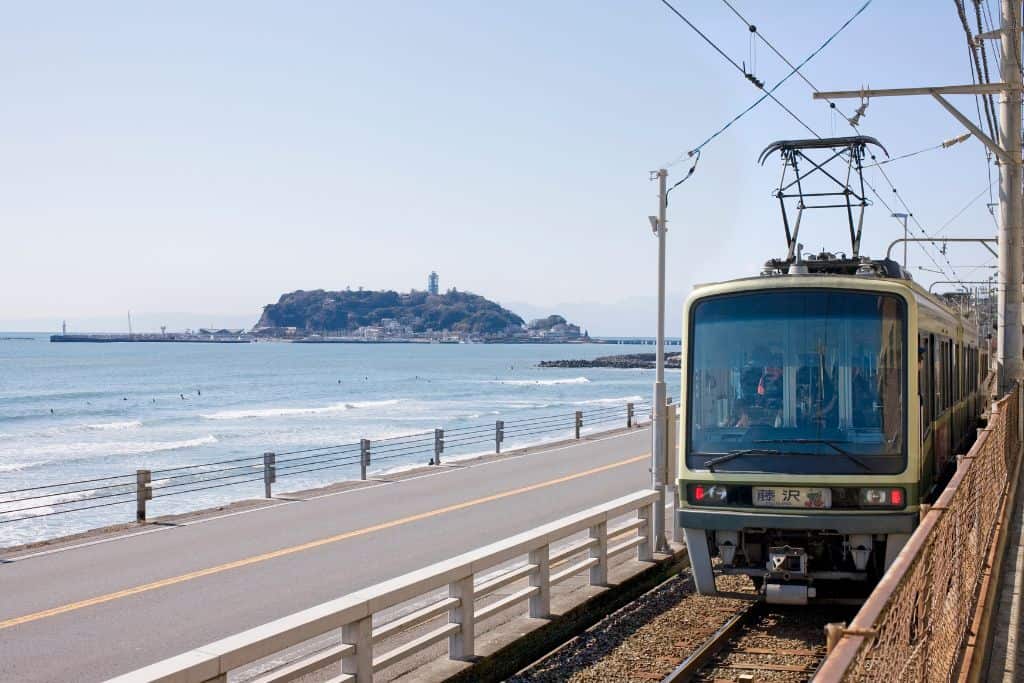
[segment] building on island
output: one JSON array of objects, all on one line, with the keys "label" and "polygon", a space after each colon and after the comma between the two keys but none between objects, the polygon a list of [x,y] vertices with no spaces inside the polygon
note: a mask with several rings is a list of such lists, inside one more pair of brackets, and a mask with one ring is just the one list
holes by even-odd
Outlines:
[{"label": "building on island", "polygon": [[428,293],[432,295],[439,295],[439,278],[438,274],[433,270],[428,277]]}]

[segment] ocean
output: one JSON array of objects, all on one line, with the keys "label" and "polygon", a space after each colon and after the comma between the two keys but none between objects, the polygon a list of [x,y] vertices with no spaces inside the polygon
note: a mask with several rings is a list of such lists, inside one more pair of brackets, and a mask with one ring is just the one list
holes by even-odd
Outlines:
[{"label": "ocean", "polygon": [[[101,344],[49,343],[47,336],[4,333],[0,336],[31,336],[29,340],[0,340],[0,548],[134,520],[134,487],[124,485],[140,468],[159,470],[280,453],[391,438],[387,457],[370,463],[371,476],[425,464],[433,452],[427,433],[438,427],[489,438],[496,420],[507,421],[505,449],[571,435],[573,411],[584,411],[584,433],[624,424],[626,402],[650,402],[653,370],[537,368],[539,360],[587,358],[617,353],[652,352],[652,347],[616,345],[352,344]],[[182,512],[264,494],[258,466],[244,462],[183,471],[190,475],[234,465],[238,479],[205,486],[178,486],[173,497],[156,487],[149,516]],[[333,464],[328,457],[320,468],[294,466],[275,483],[275,492],[304,489],[359,476],[358,464]],[[493,446],[449,433],[446,459],[493,450]],[[115,476],[127,478],[90,484],[108,489],[77,491],[87,486],[38,487]],[[669,395],[679,396],[679,371],[668,371]],[[541,428],[510,428],[519,420],[530,420]],[[65,514],[51,514],[83,506],[91,509]],[[548,421],[539,418],[560,415],[566,418]]]}]

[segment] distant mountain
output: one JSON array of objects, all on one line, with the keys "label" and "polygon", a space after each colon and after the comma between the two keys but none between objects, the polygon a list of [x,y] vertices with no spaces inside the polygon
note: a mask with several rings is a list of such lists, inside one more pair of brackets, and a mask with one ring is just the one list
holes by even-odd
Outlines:
[{"label": "distant mountain", "polygon": [[417,334],[429,331],[445,331],[466,335],[495,335],[522,329],[524,322],[518,315],[479,295],[453,289],[443,294],[433,295],[423,291],[404,292],[367,290],[353,291],[300,290],[282,295],[277,303],[266,305],[255,330],[270,330],[290,327],[308,333],[351,333],[362,328],[383,328]]}]

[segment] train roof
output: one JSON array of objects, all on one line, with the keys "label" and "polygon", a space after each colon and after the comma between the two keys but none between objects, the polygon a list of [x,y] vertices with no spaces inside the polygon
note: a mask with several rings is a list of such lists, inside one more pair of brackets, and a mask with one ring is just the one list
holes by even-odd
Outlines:
[{"label": "train roof", "polygon": [[834,257],[830,254],[823,254],[798,263],[796,269],[786,267],[784,260],[769,260],[760,275],[733,279],[725,281],[696,284],[690,298],[696,298],[702,295],[763,289],[779,289],[789,287],[824,287],[911,293],[919,305],[958,319],[972,326],[978,324],[974,316],[964,314],[943,297],[929,292],[910,277],[899,264],[889,259],[873,260],[868,258],[852,259]]}]

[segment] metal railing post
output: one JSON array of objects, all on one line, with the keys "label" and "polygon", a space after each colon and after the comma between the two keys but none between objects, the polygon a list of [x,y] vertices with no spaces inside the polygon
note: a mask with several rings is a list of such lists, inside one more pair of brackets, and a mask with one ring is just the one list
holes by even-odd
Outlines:
[{"label": "metal railing post", "polygon": [[501,445],[504,439],[504,421],[498,419],[495,423],[495,453],[500,455],[501,449]]},{"label": "metal railing post", "polygon": [[147,469],[138,469],[136,475],[136,481],[137,517],[137,521],[141,522],[146,521],[146,501],[152,499],[151,477],[151,471]]},{"label": "metal railing post", "polygon": [[634,423],[634,404],[630,402],[626,404],[626,424],[627,428],[632,428]]},{"label": "metal railing post", "polygon": [[581,428],[583,423],[583,415],[582,411],[575,411],[575,438],[580,439],[581,432]]},{"label": "metal railing post", "polygon": [[356,683],[372,683],[373,678],[372,659],[372,615],[346,625],[342,626],[342,643],[352,645],[356,648],[353,654],[342,657],[342,673],[351,676]]},{"label": "metal railing post", "polygon": [[529,563],[537,565],[536,571],[530,575],[530,585],[538,587],[538,592],[529,598],[529,616],[533,618],[546,618],[550,616],[550,549],[549,545],[545,545],[529,553]]},{"label": "metal railing post", "polygon": [[[650,505],[644,505],[638,509],[638,517],[646,521],[637,531],[638,535],[643,539],[637,546],[637,559],[640,561],[653,561],[654,539],[654,535],[653,514],[664,514],[664,510],[660,503],[657,501]],[[659,506],[663,509],[658,510]]]},{"label": "metal railing post", "polygon": [[474,656],[475,624],[474,599],[475,599],[473,574],[449,584],[449,597],[459,598],[459,604],[449,611],[449,623],[460,624],[460,629],[449,636],[449,658],[454,659],[466,659]]},{"label": "metal railing post", "polygon": [[367,480],[367,468],[370,462],[370,440],[364,438],[360,440],[360,472],[361,480]]},{"label": "metal railing post", "polygon": [[263,457],[264,461],[264,476],[265,498],[272,498],[272,485],[276,480],[276,455],[272,452],[265,452]]},{"label": "metal railing post", "polygon": [[434,457],[432,465],[441,465],[441,455],[444,449],[444,430],[440,428],[436,428],[434,431]]},{"label": "metal railing post", "polygon": [[597,564],[590,568],[589,584],[597,586],[605,586],[608,582],[608,561],[607,552],[608,548],[607,527],[606,521],[589,528],[589,537],[592,539],[597,539],[597,543],[589,549],[589,557],[593,559],[597,559]]}]

